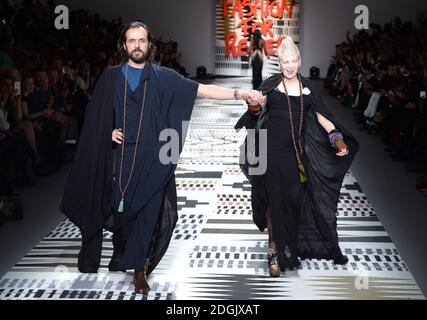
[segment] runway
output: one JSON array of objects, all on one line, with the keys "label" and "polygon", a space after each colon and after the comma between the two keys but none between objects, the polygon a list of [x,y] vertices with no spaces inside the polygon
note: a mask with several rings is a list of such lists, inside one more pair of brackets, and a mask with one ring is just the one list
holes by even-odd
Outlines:
[{"label": "runway", "polygon": [[[132,273],[109,273],[107,266],[112,252],[111,233],[105,232],[101,267],[98,274],[91,275],[78,273],[76,264],[80,245],[80,235],[78,229],[66,219],[60,224],[7,273],[0,279],[0,299],[90,299],[105,300],[162,299],[196,300],[227,299],[239,300],[260,299],[323,299],[426,299],[356,179],[349,171],[345,179],[338,208],[338,231],[341,248],[350,260],[347,266],[335,266],[331,261],[315,260],[303,260],[300,270],[286,272],[279,278],[269,278],[267,271],[267,234],[259,231],[252,222],[250,200],[250,185],[238,166],[239,148],[245,136],[245,131],[237,132],[232,128],[245,109],[243,103],[230,101],[222,102],[198,99],[194,109],[186,141],[176,173],[178,197],[179,219],[169,249],[161,262],[149,278],[152,290],[148,295],[137,295],[133,292]],[[250,88],[250,79],[238,78],[216,80],[215,84],[236,88]]]}]

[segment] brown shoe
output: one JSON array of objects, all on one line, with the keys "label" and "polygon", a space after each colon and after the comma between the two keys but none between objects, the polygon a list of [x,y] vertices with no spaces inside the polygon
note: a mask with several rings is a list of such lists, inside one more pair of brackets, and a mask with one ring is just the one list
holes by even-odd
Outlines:
[{"label": "brown shoe", "polygon": [[146,273],[148,266],[149,262],[147,261],[144,266],[144,270],[142,271],[135,270],[134,274],[134,278],[135,292],[138,294],[146,294],[150,291],[150,287],[147,281],[146,277]]},{"label": "brown shoe", "polygon": [[268,271],[270,276],[273,277],[280,277],[281,273],[280,265],[279,263],[276,245],[275,244],[274,242],[270,242],[268,250]]}]

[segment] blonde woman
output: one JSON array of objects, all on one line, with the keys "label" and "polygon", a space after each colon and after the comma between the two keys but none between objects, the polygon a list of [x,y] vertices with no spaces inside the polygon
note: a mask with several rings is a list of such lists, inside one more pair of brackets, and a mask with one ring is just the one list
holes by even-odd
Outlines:
[{"label": "blonde woman", "polygon": [[349,261],[342,253],[338,243],[336,211],[342,182],[358,149],[358,144],[348,132],[336,122],[333,116],[324,105],[314,83],[300,75],[301,57],[298,48],[289,36],[281,44],[278,50],[280,73],[264,81],[259,88],[260,92],[252,97],[254,101],[250,101],[249,110],[240,120],[235,128],[260,129],[267,129],[267,169],[265,174],[256,176],[248,173],[248,163],[242,166],[252,185],[252,198],[253,218],[255,223],[261,231],[268,229],[269,238],[268,257],[268,271],[270,276],[277,277],[288,268],[298,268],[300,264],[299,258],[308,259],[326,259],[333,260],[335,264],[345,264]]}]

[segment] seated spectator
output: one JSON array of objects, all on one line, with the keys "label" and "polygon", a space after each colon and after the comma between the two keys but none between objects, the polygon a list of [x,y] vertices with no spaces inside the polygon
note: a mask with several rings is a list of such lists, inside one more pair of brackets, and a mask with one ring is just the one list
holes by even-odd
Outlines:
[{"label": "seated spectator", "polygon": [[31,149],[28,143],[22,135],[15,133],[10,130],[11,126],[8,119],[10,111],[12,107],[8,87],[4,83],[0,83],[0,165],[0,177],[5,180],[0,187],[4,189],[1,191],[6,193],[10,191],[11,184],[15,182],[19,184],[31,184],[31,169],[32,165],[31,158]]},{"label": "seated spectator", "polygon": [[35,82],[32,76],[25,77],[23,83],[22,102],[22,112],[23,118],[32,122],[35,129],[36,143],[39,156],[39,165],[36,169],[36,174],[43,176],[53,173],[56,168],[57,157],[56,136],[54,128],[51,121],[48,118],[56,112],[52,108],[46,107],[48,98],[48,94],[41,90],[36,91],[34,83]]},{"label": "seated spectator", "polygon": [[347,41],[337,45],[328,70],[324,85],[330,94],[340,98],[346,106],[352,106],[355,121],[362,126],[358,129],[365,130],[369,134],[378,134],[382,136],[382,142],[387,144],[386,150],[390,155],[393,161],[412,161],[406,167],[409,171],[418,172],[426,174],[417,183],[417,189],[426,187],[427,145],[427,137],[425,107],[425,97],[427,77],[427,57],[425,53],[427,49],[427,20],[422,17],[418,26],[411,22],[402,22],[400,18],[396,18],[393,23],[387,23],[383,27],[377,24],[371,24],[371,32],[362,31],[355,33],[352,38],[347,33]]},{"label": "seated spectator", "polygon": [[3,78],[0,82],[5,85],[8,89],[10,108],[9,121],[11,125],[10,131],[22,134],[27,140],[37,158],[37,148],[36,143],[35,132],[34,127],[32,122],[23,118],[22,109],[21,93],[21,89],[15,89],[13,79],[9,78]]}]

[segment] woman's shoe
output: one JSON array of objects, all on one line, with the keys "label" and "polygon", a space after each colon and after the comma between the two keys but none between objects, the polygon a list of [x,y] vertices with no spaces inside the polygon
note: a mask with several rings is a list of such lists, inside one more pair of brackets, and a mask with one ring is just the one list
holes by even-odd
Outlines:
[{"label": "woman's shoe", "polygon": [[276,245],[275,244],[274,242],[270,242],[268,250],[268,271],[270,276],[273,277],[280,277],[281,273],[280,265],[279,263]]}]

